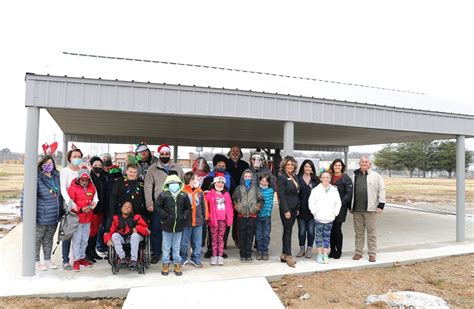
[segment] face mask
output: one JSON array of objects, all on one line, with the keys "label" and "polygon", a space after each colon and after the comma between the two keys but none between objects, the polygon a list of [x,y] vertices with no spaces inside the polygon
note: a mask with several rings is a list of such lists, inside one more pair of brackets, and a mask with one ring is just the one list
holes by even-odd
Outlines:
[{"label": "face mask", "polygon": [[250,187],[252,180],[253,179],[245,179],[244,181],[245,183],[245,185],[248,189]]},{"label": "face mask", "polygon": [[106,167],[110,167],[112,164],[113,163],[109,160],[104,160],[106,161],[103,161],[104,166]]},{"label": "face mask", "polygon": [[218,172],[223,173],[227,170],[226,169],[222,167],[217,167],[215,170]]},{"label": "face mask", "polygon": [[52,171],[54,167],[54,165],[52,164],[43,164],[42,166],[42,170],[47,173],[53,172]]},{"label": "face mask", "polygon": [[102,168],[98,167],[93,167],[92,170],[95,171],[93,172],[97,174],[101,172],[102,170]]},{"label": "face mask", "polygon": [[267,189],[268,187],[268,185],[260,185],[260,188],[263,189]]},{"label": "face mask", "polygon": [[262,163],[262,161],[260,157],[256,157],[253,162],[253,164],[252,164],[255,169],[256,167],[256,169],[261,167]]},{"label": "face mask", "polygon": [[170,157],[161,157],[159,158],[162,163],[166,164],[170,161]]},{"label": "face mask", "polygon": [[180,187],[179,183],[171,183],[173,184],[169,184],[169,187],[168,185],[170,191],[173,193],[177,192],[178,191]]},{"label": "face mask", "polygon": [[82,159],[80,158],[75,158],[71,160],[71,164],[75,166],[79,166],[82,161]]},{"label": "face mask", "polygon": [[201,185],[199,181],[200,180],[196,180],[195,182],[194,180],[193,187],[193,188],[197,188],[201,186]]}]

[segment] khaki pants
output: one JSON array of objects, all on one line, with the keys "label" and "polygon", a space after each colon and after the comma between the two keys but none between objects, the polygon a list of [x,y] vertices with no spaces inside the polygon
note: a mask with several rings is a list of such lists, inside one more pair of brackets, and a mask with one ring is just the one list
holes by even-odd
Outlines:
[{"label": "khaki pants", "polygon": [[355,253],[362,255],[365,241],[365,230],[367,230],[367,235],[368,255],[376,255],[377,243],[376,232],[376,228],[377,214],[374,212],[353,212],[353,216],[355,235]]}]

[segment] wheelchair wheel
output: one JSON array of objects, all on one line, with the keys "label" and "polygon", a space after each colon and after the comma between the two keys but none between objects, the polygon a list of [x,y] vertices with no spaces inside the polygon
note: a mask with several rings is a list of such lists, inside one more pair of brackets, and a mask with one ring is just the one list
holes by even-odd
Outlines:
[{"label": "wheelchair wheel", "polygon": [[114,275],[118,273],[119,271],[119,267],[114,261],[112,264],[112,272]]}]

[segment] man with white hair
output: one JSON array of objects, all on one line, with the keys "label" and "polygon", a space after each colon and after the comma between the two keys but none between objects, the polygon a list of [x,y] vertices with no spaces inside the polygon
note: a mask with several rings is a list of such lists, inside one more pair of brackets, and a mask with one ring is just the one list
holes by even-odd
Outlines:
[{"label": "man with white hair", "polygon": [[355,253],[352,260],[359,260],[362,258],[365,239],[365,232],[367,229],[367,242],[369,258],[369,262],[376,262],[376,256],[377,242],[376,235],[376,224],[377,216],[382,213],[385,205],[385,186],[384,181],[381,175],[371,169],[371,161],[368,156],[362,156],[359,162],[359,169],[354,171],[353,184],[354,184],[353,193],[352,206],[350,210],[353,215],[355,234]]}]

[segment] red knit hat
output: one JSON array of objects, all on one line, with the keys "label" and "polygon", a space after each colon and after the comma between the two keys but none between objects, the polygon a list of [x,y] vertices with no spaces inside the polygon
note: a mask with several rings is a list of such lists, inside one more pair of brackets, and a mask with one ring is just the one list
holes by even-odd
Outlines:
[{"label": "red knit hat", "polygon": [[164,152],[171,152],[171,147],[167,144],[161,144],[158,148],[157,150],[159,154],[160,153],[163,151]]}]

